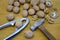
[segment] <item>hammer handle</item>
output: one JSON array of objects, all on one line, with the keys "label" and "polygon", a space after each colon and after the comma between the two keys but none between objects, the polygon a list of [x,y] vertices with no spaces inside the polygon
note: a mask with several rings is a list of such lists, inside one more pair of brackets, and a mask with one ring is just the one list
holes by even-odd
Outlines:
[{"label": "hammer handle", "polygon": [[44,28],[46,27],[40,26],[39,28],[46,36],[49,40],[57,40]]}]

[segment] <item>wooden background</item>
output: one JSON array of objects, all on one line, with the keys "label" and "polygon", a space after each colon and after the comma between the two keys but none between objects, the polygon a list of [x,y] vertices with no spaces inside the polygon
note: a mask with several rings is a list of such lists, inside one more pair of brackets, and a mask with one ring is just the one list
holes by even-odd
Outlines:
[{"label": "wooden background", "polygon": [[[28,30],[30,30],[30,25],[31,25],[35,22],[33,21],[32,21],[30,16],[29,15],[30,21],[29,25],[25,28],[25,29],[12,39],[13,40],[48,40],[44,34],[38,29],[35,31],[34,32],[34,38],[30,39],[25,38],[24,36],[24,32]],[[43,24],[48,31],[57,39],[55,40],[60,40],[60,16],[55,20],[55,23],[53,24],[49,24],[47,21]],[[8,7],[8,0],[0,0],[0,25],[1,25],[8,22],[6,18],[6,15],[10,13],[11,12],[7,12],[6,9],[7,5]],[[13,33],[13,32],[16,27],[10,27],[12,26],[5,28],[1,30],[0,31],[0,40],[2,40],[8,36],[12,33]],[[54,7],[58,9],[58,15],[60,15],[60,4],[60,0],[52,0],[53,4],[54,4],[53,7],[54,9]],[[15,14],[15,19],[20,18],[22,17],[21,12],[19,14]],[[21,9],[22,11],[22,8]]]}]

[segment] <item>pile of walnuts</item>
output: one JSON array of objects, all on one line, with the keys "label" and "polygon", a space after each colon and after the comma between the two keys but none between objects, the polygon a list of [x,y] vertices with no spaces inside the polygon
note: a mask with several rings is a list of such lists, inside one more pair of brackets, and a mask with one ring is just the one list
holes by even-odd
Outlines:
[{"label": "pile of walnuts", "polygon": [[[20,6],[22,6],[23,10],[22,10],[22,16],[25,17],[25,18],[28,17],[29,15],[32,16],[32,19],[35,21],[35,20],[37,20],[37,18],[46,18],[48,20],[49,23],[54,23],[54,20],[51,17],[54,17],[57,18],[57,16],[55,14],[52,14],[49,16],[49,15],[46,14],[49,14],[49,8],[51,8],[53,6],[53,3],[51,2],[51,0],[8,0],[8,3],[9,5],[7,6],[7,10],[8,12],[12,12],[13,11],[15,14],[18,14],[19,12],[21,12],[20,10]],[[33,33],[31,31],[25,32],[25,37],[27,37],[27,38],[32,38],[33,37]],[[7,15],[7,17],[6,17],[9,21],[13,20],[15,17],[14,14],[11,13]],[[17,27],[20,28],[22,26],[22,22],[17,21],[15,25]],[[50,16],[52,16],[50,17]],[[55,15],[55,16],[54,15]]]}]

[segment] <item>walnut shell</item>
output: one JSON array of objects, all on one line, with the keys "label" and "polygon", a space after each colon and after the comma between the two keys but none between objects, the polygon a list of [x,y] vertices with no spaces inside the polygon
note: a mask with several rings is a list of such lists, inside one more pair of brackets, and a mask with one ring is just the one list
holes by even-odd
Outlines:
[{"label": "walnut shell", "polygon": [[51,1],[46,1],[46,5],[47,7],[51,7],[53,5]]},{"label": "walnut shell", "polygon": [[43,11],[47,14],[49,13],[49,9],[47,8]]},{"label": "walnut shell", "polygon": [[50,18],[49,17],[48,21],[51,25],[52,24],[54,23],[54,19]]},{"label": "walnut shell", "polygon": [[38,18],[37,14],[36,16],[35,14],[32,18],[33,21],[36,21]]},{"label": "walnut shell", "polygon": [[54,19],[58,18],[57,10],[53,10],[50,14],[50,17]]},{"label": "walnut shell", "polygon": [[54,23],[54,19],[53,19],[49,17],[51,16],[47,15],[44,17],[47,19],[48,23],[53,24]]}]

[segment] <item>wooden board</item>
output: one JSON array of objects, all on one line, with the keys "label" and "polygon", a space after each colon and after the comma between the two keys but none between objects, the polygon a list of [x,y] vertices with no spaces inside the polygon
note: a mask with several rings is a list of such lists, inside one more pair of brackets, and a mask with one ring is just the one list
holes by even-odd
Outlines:
[{"label": "wooden board", "polygon": [[[57,39],[55,40],[60,40],[60,0],[52,0],[53,4],[53,9],[54,7],[57,8],[59,17],[56,19],[54,24],[49,24],[47,21],[43,24],[48,31]],[[44,34],[38,29],[35,31],[34,32],[34,38],[30,39],[25,38],[24,36],[24,32],[28,30],[30,30],[30,26],[35,22],[33,21],[32,21],[30,16],[29,15],[30,21],[30,22],[28,26],[16,36],[11,40],[48,40]],[[5,16],[11,12],[7,12],[6,9],[7,5],[8,7],[8,0],[0,0],[0,25],[1,25],[8,22],[6,18],[7,17]],[[16,27],[14,26],[15,27],[10,26],[10,27],[5,28],[1,30],[0,31],[0,40],[2,40],[8,36],[12,33],[13,33],[13,32]],[[21,12],[19,14],[15,14],[15,19],[20,18],[22,17]],[[22,10],[22,5],[20,9]]]}]

